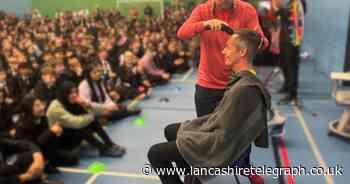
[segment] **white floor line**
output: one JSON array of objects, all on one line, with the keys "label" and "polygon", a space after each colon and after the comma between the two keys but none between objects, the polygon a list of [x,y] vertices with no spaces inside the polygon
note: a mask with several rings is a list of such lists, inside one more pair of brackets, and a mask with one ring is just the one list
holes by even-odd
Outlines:
[{"label": "white floor line", "polygon": [[[140,174],[134,173],[118,172],[114,172],[106,171],[104,172],[103,172],[93,175],[90,179],[93,177],[104,176],[116,176],[120,177],[137,178],[149,180],[159,180],[158,176],[150,175],[148,176]],[[92,173],[87,170],[82,169],[70,168],[61,167],[58,169],[62,172],[70,173],[83,174],[90,174]],[[97,175],[99,176],[94,176]]]},{"label": "white floor line", "polygon": [[[321,167],[327,171],[328,166],[327,165],[325,161],[323,159],[320,151],[314,137],[311,132],[306,121],[301,112],[297,107],[293,107],[297,117],[299,123],[303,129],[308,141],[311,148],[316,159]],[[327,175],[323,176],[325,177],[327,184],[334,184],[333,176]]]},{"label": "white floor line", "polygon": [[86,170],[73,168],[59,167],[58,169],[62,172],[72,173],[83,174],[90,174],[92,173]]},{"label": "white floor line", "polygon": [[189,77],[190,77],[194,70],[195,69],[191,68],[190,69],[184,76],[181,81],[183,82],[187,80],[188,78]]},{"label": "white floor line", "polygon": [[183,81],[182,79],[174,79],[170,81],[174,82],[178,82],[188,84],[192,84],[196,83],[196,80],[191,80],[191,79]]},{"label": "white floor line", "polygon": [[94,174],[94,175],[89,178],[89,180],[84,184],[94,184],[97,179],[100,175],[98,174]]},{"label": "white floor line", "polygon": [[113,176],[126,177],[133,178],[137,178],[151,180],[159,180],[158,176],[153,176],[149,175],[149,176],[138,174],[133,173],[117,172],[103,172],[104,175]]}]

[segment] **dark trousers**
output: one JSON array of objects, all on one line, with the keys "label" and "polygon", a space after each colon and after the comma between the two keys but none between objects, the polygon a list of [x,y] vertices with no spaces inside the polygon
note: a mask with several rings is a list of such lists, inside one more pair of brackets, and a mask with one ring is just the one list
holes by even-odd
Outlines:
[{"label": "dark trousers", "polygon": [[279,61],[281,70],[282,69],[285,80],[283,87],[283,88],[288,94],[289,95],[293,97],[297,97],[298,83],[299,70],[300,56],[300,48],[296,47],[289,43],[284,43],[286,44],[281,44],[280,63]]},{"label": "dark trousers", "polygon": [[[189,164],[185,161],[183,157],[180,153],[176,144],[177,134],[179,128],[181,124],[177,123],[175,124],[171,124],[166,127],[164,131],[165,136],[168,142],[156,144],[152,146],[149,150],[148,154],[148,158],[151,165],[154,169],[163,170],[167,169],[171,171],[170,169],[174,169],[172,162],[176,163],[177,168],[186,169],[186,174],[190,174],[189,172],[191,168]],[[179,173],[175,173],[171,175],[166,174],[158,175],[160,179],[163,184],[181,184],[184,183],[180,180]],[[249,159],[249,155],[251,151],[251,147],[244,153],[240,159],[232,163],[231,167],[235,167],[235,166],[244,168],[245,167],[250,168],[249,162],[250,163]],[[191,181],[194,183],[200,183],[200,181],[196,178],[193,179],[197,181]]]},{"label": "dark trousers", "polygon": [[122,102],[129,99],[133,99],[141,94],[136,88],[128,87],[124,87],[126,88],[118,88],[117,90],[120,95],[121,95],[121,100],[120,98],[119,102]]},{"label": "dark trousers", "polygon": [[199,117],[212,113],[215,109],[223,97],[224,95],[225,90],[215,89],[211,89],[202,87],[198,85],[196,85],[195,96],[195,102],[197,117]]},{"label": "dark trousers", "polygon": [[[64,129],[63,134],[60,138],[59,141],[59,145],[62,145],[61,148],[66,149],[71,149],[75,148],[80,145],[81,141],[85,140],[90,144],[95,147],[100,151],[103,151],[109,148],[114,144],[102,126],[99,122],[91,122],[90,125],[85,128],[81,129]],[[102,141],[101,141],[95,137],[95,134],[99,136],[100,137]]]},{"label": "dark trousers", "polygon": [[[177,132],[181,124],[171,124],[165,128],[164,133],[166,138],[168,142],[156,144],[152,146],[149,150],[148,154],[148,158],[151,165],[154,169],[173,169],[172,161],[176,163],[177,168],[182,168],[182,169],[186,168],[187,171],[190,171],[190,167],[184,159],[180,153],[178,149],[176,144]],[[164,175],[158,175],[160,179],[163,184],[180,184],[184,183],[180,180],[178,173],[174,173],[173,175],[169,175],[165,173]]]},{"label": "dark trousers", "polygon": [[159,75],[155,75],[147,74],[147,78],[148,78],[152,85],[152,86],[163,85],[167,84],[169,81],[170,80],[166,80],[164,79]]},{"label": "dark trousers", "polygon": [[119,110],[115,111],[114,111],[108,115],[104,117],[110,122],[115,122],[123,119],[129,116],[134,115],[135,115],[135,113],[131,111],[129,111],[126,107],[122,106],[121,107]]},{"label": "dark trousers", "polygon": [[[100,122],[92,122],[88,127],[81,131],[82,136],[87,142],[95,147],[100,151],[101,151],[105,150],[109,148],[114,144],[106,132],[103,128]],[[102,141],[102,143],[100,140],[95,137],[95,134],[99,136]]]},{"label": "dark trousers", "polygon": [[[76,139],[71,139],[72,136],[68,136],[68,138],[60,141],[60,138],[53,135],[49,129],[43,131],[38,137],[34,137],[34,136],[27,133],[27,134],[21,131],[21,129],[17,129],[16,136],[17,139],[21,139],[30,141],[34,143],[39,146],[45,158],[49,165],[50,164],[56,166],[69,166],[76,165],[78,162],[79,158],[79,154],[74,152],[73,152],[71,148],[66,149],[62,149],[60,142],[64,144],[70,143],[73,144],[77,145],[79,143],[74,143]],[[66,131],[64,135],[68,135]]]},{"label": "dark trousers", "polygon": [[[225,90],[204,88],[198,85],[196,85],[195,98],[195,103],[197,115],[199,117],[212,113],[218,105],[222,99],[224,95]],[[233,165],[235,165],[241,167],[249,167],[250,165],[250,157],[251,147],[248,148],[248,149],[237,162],[236,160]]]}]

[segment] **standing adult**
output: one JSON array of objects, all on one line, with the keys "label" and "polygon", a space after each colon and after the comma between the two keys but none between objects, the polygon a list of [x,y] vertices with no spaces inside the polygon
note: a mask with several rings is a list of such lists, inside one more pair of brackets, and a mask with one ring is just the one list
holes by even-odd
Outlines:
[{"label": "standing adult", "polygon": [[[198,5],[192,12],[190,16],[180,28],[177,33],[178,38],[183,39],[190,39],[198,35],[200,36],[200,59],[198,79],[196,84],[195,97],[195,103],[197,115],[199,117],[212,113],[223,97],[227,83],[230,81],[232,74],[231,68],[225,64],[225,60],[222,51],[225,47],[230,36],[220,31],[223,25],[228,26],[236,31],[243,29],[249,29],[258,32],[261,38],[260,48],[266,48],[269,44],[267,39],[261,29],[257,13],[254,7],[249,3],[238,0],[208,0],[206,3]],[[240,166],[250,167],[250,160],[249,156],[251,151],[250,147],[242,157]],[[264,180],[256,175],[252,175],[252,180],[258,180],[257,183]]]},{"label": "standing adult", "polygon": [[300,58],[300,48],[302,41],[303,37],[304,15],[304,3],[300,0],[272,0],[272,7],[275,12],[280,18],[281,25],[281,29],[279,39],[280,55],[279,53],[280,66],[283,72],[285,80],[283,86],[279,91],[281,93],[286,93],[286,96],[280,100],[279,104],[287,104],[291,102],[297,103],[298,78]]},{"label": "standing adult", "polygon": [[226,25],[237,31],[243,28],[251,29],[259,33],[262,38],[262,44],[264,48],[268,46],[268,41],[265,37],[261,29],[256,11],[254,7],[248,3],[238,0],[208,0],[206,3],[198,5],[193,11],[191,15],[180,28],[177,33],[178,38],[183,39],[190,39],[198,35],[200,36],[200,61],[198,78],[196,86],[195,98],[195,102],[197,114],[198,117],[211,113],[215,108],[223,96],[225,87],[231,76],[231,69],[224,64],[224,56],[222,52],[229,37],[225,32],[220,32],[222,25]]}]

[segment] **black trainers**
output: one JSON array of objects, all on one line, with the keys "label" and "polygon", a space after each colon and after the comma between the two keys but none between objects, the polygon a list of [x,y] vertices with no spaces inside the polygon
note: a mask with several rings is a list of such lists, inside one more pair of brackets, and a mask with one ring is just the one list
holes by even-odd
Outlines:
[{"label": "black trainers", "polygon": [[289,105],[287,104],[296,105],[298,103],[297,98],[297,97],[289,95],[286,95],[285,97],[279,100],[277,104],[280,105]]},{"label": "black trainers", "polygon": [[117,144],[113,144],[112,147],[112,149],[121,151],[121,152],[125,153],[126,152],[126,148]]},{"label": "black trainers", "polygon": [[133,107],[132,108],[128,108],[128,113],[131,115],[138,115],[143,111],[139,108]]},{"label": "black trainers", "polygon": [[125,148],[123,148],[120,146],[112,146],[107,149],[100,151],[100,156],[111,157],[122,157],[125,153],[126,152]]},{"label": "black trainers", "polygon": [[277,92],[279,94],[284,94],[288,92],[289,91],[285,88],[284,87],[280,88]]}]

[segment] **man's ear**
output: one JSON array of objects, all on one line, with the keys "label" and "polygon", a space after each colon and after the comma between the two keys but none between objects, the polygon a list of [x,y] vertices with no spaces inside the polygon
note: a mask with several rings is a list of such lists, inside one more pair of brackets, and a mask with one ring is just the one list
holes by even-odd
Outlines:
[{"label": "man's ear", "polygon": [[243,57],[247,56],[248,52],[248,49],[246,48],[242,48],[244,49],[240,49],[239,54],[242,58]]}]

